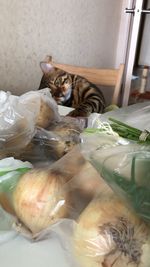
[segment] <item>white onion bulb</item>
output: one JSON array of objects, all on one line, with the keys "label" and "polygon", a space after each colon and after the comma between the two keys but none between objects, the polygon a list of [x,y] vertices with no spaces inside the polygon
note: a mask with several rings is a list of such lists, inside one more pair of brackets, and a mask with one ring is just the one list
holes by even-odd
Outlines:
[{"label": "white onion bulb", "polygon": [[80,263],[84,267],[150,267],[150,240],[149,236],[150,232],[147,226],[142,222],[129,210],[117,199],[111,195],[109,197],[108,195],[103,198],[98,198],[90,203],[80,216],[77,225],[75,226],[73,243],[74,247],[74,251],[76,256]]},{"label": "white onion bulb", "polygon": [[66,217],[68,213],[69,207],[69,193],[62,189],[65,182],[65,180],[59,175],[51,172],[47,170],[33,169],[33,170],[23,175],[17,185],[13,193],[13,203],[15,212],[17,216],[24,225],[30,229],[32,233],[37,233],[46,228],[50,225],[58,221],[58,219]]}]

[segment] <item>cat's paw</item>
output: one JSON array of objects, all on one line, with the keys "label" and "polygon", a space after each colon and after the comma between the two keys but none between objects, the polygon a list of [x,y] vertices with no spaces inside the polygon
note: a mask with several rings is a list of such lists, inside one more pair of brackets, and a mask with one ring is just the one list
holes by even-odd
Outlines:
[{"label": "cat's paw", "polygon": [[80,111],[75,109],[75,110],[72,111],[67,114],[67,116],[74,117],[87,117],[91,114],[86,113],[88,112]]}]

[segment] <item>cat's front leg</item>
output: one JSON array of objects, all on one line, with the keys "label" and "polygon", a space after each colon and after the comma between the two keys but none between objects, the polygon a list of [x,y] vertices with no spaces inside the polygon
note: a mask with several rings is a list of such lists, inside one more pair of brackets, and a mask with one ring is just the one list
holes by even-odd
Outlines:
[{"label": "cat's front leg", "polygon": [[67,116],[74,117],[87,117],[92,113],[84,110],[76,109],[72,111],[67,114]]}]

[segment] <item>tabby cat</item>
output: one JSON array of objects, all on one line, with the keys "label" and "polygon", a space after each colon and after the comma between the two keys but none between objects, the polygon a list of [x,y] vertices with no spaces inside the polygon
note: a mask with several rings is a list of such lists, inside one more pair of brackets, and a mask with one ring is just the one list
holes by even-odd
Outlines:
[{"label": "tabby cat", "polygon": [[74,117],[80,116],[87,117],[93,112],[102,113],[105,107],[105,100],[103,95],[99,88],[94,85],[84,78],[77,75],[74,75],[66,72],[53,66],[51,61],[46,62],[41,62],[40,65],[43,72],[43,76],[40,83],[39,90],[47,87],[50,88],[52,96],[59,105],[75,108],[67,115]]}]

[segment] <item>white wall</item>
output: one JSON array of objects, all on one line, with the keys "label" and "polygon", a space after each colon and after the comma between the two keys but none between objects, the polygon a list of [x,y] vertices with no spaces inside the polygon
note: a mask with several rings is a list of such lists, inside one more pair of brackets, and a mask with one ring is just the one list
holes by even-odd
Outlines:
[{"label": "white wall", "polygon": [[120,24],[121,8],[123,0],[35,0],[0,0],[0,51],[1,64],[0,65],[0,90],[10,90],[17,95],[29,90],[33,90],[38,88],[42,73],[39,67],[39,63],[47,54],[51,54],[56,61],[73,64],[80,65],[100,67],[114,67],[116,59],[117,45],[119,28]]}]

